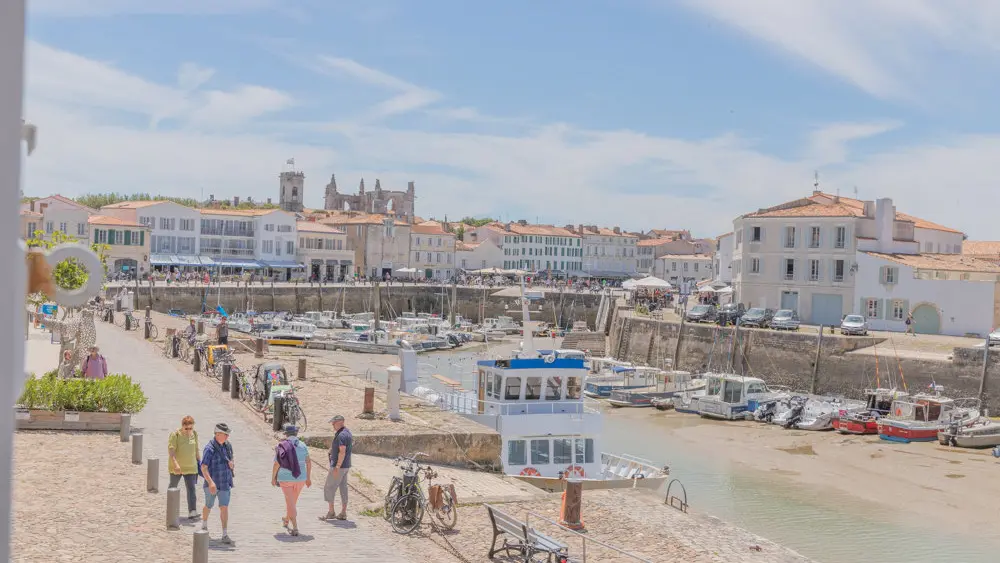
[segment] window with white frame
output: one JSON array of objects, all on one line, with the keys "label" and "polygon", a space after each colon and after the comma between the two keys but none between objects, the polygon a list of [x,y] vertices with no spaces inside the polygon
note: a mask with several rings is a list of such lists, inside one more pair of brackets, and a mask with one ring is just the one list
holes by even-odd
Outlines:
[{"label": "window with white frame", "polygon": [[844,280],[845,262],[844,260],[834,260],[834,267],[833,282],[841,282]]},{"label": "window with white frame", "polygon": [[77,224],[77,235],[82,237],[86,235],[86,228],[87,224],[82,222]]},{"label": "window with white frame", "polygon": [[813,259],[809,261],[809,281],[818,281],[820,276],[820,264],[819,260]]},{"label": "window with white frame", "polygon": [[885,284],[894,284],[898,283],[898,268],[894,267],[887,266],[883,266],[881,269],[880,283]]},{"label": "window with white frame", "polygon": [[809,248],[819,248],[821,241],[821,232],[819,226],[814,226],[810,228],[810,237]]},{"label": "window with white frame", "polygon": [[62,221],[59,225],[59,231],[60,231],[65,234],[69,234],[68,232],[67,223]]},{"label": "window with white frame", "polygon": [[793,226],[788,226],[785,229],[784,248],[795,248],[796,228]]},{"label": "window with white frame", "polygon": [[846,248],[847,231],[846,227],[842,226],[837,226],[835,230],[835,248],[841,249]]},{"label": "window with white frame", "polygon": [[752,226],[750,233],[750,242],[761,242],[762,238],[762,226]]},{"label": "window with white frame", "polygon": [[784,280],[795,280],[795,259],[786,258],[784,261]]},{"label": "window with white frame", "polygon": [[865,306],[864,310],[866,318],[881,318],[881,314],[882,300],[877,298],[869,298],[865,300]]},{"label": "window with white frame", "polygon": [[51,221],[46,221],[45,224],[45,231],[47,234],[51,234],[54,230],[54,223]]},{"label": "window with white frame", "polygon": [[907,314],[907,305],[905,300],[899,299],[893,299],[891,302],[891,316],[892,320],[901,321],[905,319]]},{"label": "window with white frame", "polygon": [[760,274],[760,258],[752,257],[750,260],[751,267],[750,268],[750,274]]}]

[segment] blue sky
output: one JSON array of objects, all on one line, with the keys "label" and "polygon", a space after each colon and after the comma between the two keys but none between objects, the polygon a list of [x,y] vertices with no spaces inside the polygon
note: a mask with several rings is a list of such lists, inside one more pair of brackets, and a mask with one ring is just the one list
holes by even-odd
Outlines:
[{"label": "blue sky", "polygon": [[867,198],[894,197],[898,209],[964,230],[973,238],[995,238],[993,212],[979,203],[1000,203],[996,99],[1000,6],[973,0],[944,5],[928,0],[754,0],[627,0],[470,2],[454,0],[340,2],[335,0],[30,0],[27,118],[40,126],[40,144],[27,169],[26,192],[76,194],[95,191],[146,191],[186,195],[273,197],[284,161],[292,157],[307,176],[307,205],[321,206],[324,187],[334,172],[341,192],[355,190],[360,178],[397,190],[415,180],[421,216],[489,215],[557,223],[595,223],[632,229],[687,228],[704,237],[726,232],[737,214],[809,194],[816,169],[824,189]]}]

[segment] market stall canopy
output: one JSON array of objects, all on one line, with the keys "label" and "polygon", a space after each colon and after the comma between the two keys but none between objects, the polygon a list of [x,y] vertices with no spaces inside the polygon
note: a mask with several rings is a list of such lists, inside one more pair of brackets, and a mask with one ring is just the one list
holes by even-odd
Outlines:
[{"label": "market stall canopy", "polygon": [[408,268],[403,268],[396,270],[395,269],[395,273],[416,273],[416,269],[414,268],[406,267]]},{"label": "market stall canopy", "polygon": [[732,294],[734,290],[731,286],[727,287],[717,290],[716,293],[721,294]]},{"label": "market stall canopy", "polygon": [[505,271],[499,268],[494,267],[492,268],[486,268],[475,270],[469,273],[479,275],[500,275],[505,273]]},{"label": "market stall canopy", "polygon": [[628,280],[621,285],[627,289],[638,288],[669,289],[672,287],[670,283],[654,276],[648,276],[639,280]]},{"label": "market stall canopy", "polygon": [[709,285],[707,285],[697,289],[697,292],[702,293],[715,293],[716,291],[714,288]]}]

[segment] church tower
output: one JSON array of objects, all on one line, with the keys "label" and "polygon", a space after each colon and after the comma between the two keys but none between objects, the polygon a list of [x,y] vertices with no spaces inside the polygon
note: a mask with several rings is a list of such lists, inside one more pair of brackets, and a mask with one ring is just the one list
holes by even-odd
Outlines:
[{"label": "church tower", "polygon": [[290,212],[302,212],[304,208],[304,172],[292,170],[279,173],[280,183],[279,205],[282,210]]}]

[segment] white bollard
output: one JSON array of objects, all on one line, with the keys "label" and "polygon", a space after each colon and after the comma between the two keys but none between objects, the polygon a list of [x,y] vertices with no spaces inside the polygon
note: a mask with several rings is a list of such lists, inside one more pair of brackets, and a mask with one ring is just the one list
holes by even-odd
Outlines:
[{"label": "white bollard", "polygon": [[158,478],[159,460],[155,457],[147,459],[147,492],[158,493]]},{"label": "white bollard", "polygon": [[131,414],[121,414],[120,441],[124,443],[129,441],[130,431],[130,426]]},{"label": "white bollard", "polygon": [[387,404],[388,418],[393,421],[400,421],[400,385],[402,374],[402,369],[398,366],[394,365],[387,368],[388,376]]},{"label": "white bollard", "polygon": [[179,530],[180,528],[179,518],[180,502],[180,492],[179,488],[174,487],[167,489],[166,520],[166,526],[168,530]]},{"label": "white bollard", "polygon": [[142,459],[142,454],[143,436],[141,433],[131,434],[132,446],[132,464],[141,465]]},{"label": "white bollard", "polygon": [[192,563],[208,563],[209,534],[207,530],[199,529],[193,533],[193,544]]}]

